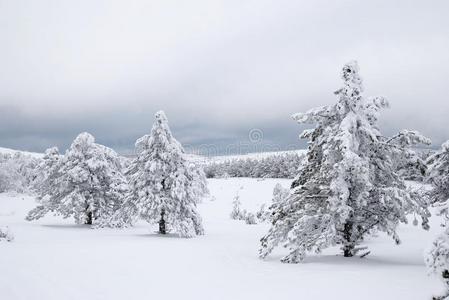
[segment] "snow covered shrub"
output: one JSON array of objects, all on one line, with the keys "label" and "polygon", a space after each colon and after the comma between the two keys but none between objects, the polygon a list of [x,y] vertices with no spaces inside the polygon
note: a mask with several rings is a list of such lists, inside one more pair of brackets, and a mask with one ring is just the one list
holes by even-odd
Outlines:
[{"label": "snow covered shrub", "polygon": [[269,212],[266,207],[266,204],[262,204],[260,208],[256,213],[256,217],[260,222],[264,222],[268,220],[269,220]]},{"label": "snow covered shrub", "polygon": [[165,225],[174,232],[178,233],[181,237],[192,237],[196,235],[202,235],[204,232],[200,215],[196,207],[202,198],[208,194],[207,182],[203,171],[188,161],[181,145],[172,135],[164,112],[160,111],[156,115],[156,119],[150,135],[146,135],[137,140],[136,145],[137,156],[131,163],[126,173],[130,183],[130,192],[122,209],[116,214],[115,219],[118,226],[132,225],[139,218],[151,223],[159,222],[159,233],[166,233]]},{"label": "snow covered shrub", "polygon": [[[449,219],[449,140],[442,145],[442,149],[428,158],[427,162],[428,166],[427,180],[433,187],[428,194],[432,204],[437,207],[437,214],[444,217],[446,224]],[[439,235],[433,243],[425,259],[426,264],[431,272],[439,276],[443,281],[447,291],[445,296],[436,299],[444,299],[449,298],[449,230],[447,227],[443,233]]]},{"label": "snow covered shrub", "polygon": [[273,191],[272,202],[270,206],[266,209],[266,205],[264,204],[262,205],[260,209],[257,213],[256,216],[258,220],[262,222],[269,221],[270,219],[271,214],[275,211],[276,211],[276,207],[289,195],[289,189],[283,188],[281,184],[277,183],[274,188]]},{"label": "snow covered shrub", "polygon": [[245,217],[244,215],[244,220],[246,224],[250,225],[257,224],[256,217],[253,213],[249,212],[246,212]]},{"label": "snow covered shrub", "polygon": [[290,254],[283,258],[283,262],[295,263],[304,259],[306,253],[312,251],[319,252],[323,249],[335,245],[340,245],[345,257],[356,255],[362,248],[358,247],[367,235],[377,230],[391,235],[396,243],[400,242],[396,229],[399,222],[407,222],[407,213],[415,212],[422,216],[423,225],[426,229],[429,215],[425,202],[407,189],[404,180],[396,171],[393,160],[405,153],[407,147],[423,139],[414,132],[405,131],[392,138],[385,138],[377,127],[379,110],[388,107],[388,102],[383,97],[365,98],[362,94],[363,89],[357,62],[350,62],[342,68],[343,87],[334,93],[339,97],[336,104],[313,109],[305,113],[294,114],[293,118],[300,123],[316,124],[316,128],[303,131],[302,137],[310,139],[307,156],[307,160],[292,183],[290,194],[274,208],[271,217],[272,226],[269,231],[261,240],[260,257],[265,258],[277,245],[282,244],[290,250]]},{"label": "snow covered shrub", "polygon": [[4,240],[10,242],[14,240],[14,236],[8,227],[7,226],[5,227],[0,227],[0,241]]},{"label": "snow covered shrub", "polygon": [[107,225],[110,218],[117,209],[122,205],[127,188],[127,183],[122,171],[119,157],[113,150],[102,145],[96,144],[93,136],[87,133],[81,133],[73,142],[71,146],[61,158],[55,148],[48,149],[42,166],[44,178],[39,186],[38,197],[39,205],[30,211],[26,219],[30,221],[38,219],[50,212],[60,215],[65,218],[74,217],[76,223],[93,225],[94,227]]},{"label": "snow covered shrub", "polygon": [[430,272],[440,277],[443,282],[446,289],[445,295],[440,297],[435,297],[432,299],[449,299],[449,231],[447,228],[444,232],[437,237],[430,248],[426,254],[425,258],[425,262]]}]

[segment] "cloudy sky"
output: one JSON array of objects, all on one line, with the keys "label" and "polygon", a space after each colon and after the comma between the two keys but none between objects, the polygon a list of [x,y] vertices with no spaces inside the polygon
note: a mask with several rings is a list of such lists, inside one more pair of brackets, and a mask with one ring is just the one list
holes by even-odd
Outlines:
[{"label": "cloudy sky", "polygon": [[65,149],[79,132],[87,131],[96,136],[97,141],[124,153],[132,151],[135,139],[151,130],[155,111],[162,109],[166,112],[175,136],[190,149],[223,152],[242,152],[254,150],[275,150],[305,146],[298,139],[301,127],[291,120],[290,114],[337,101],[332,92],[340,86],[340,68],[346,62],[355,58],[359,63],[367,95],[385,95],[392,107],[381,116],[381,128],[389,135],[403,128],[415,129],[432,138],[436,147],[449,137],[449,1],[298,1],[266,0],[180,1],[169,0],[151,1],[79,1],[41,1],[0,0],[0,146],[41,152],[53,144]]}]

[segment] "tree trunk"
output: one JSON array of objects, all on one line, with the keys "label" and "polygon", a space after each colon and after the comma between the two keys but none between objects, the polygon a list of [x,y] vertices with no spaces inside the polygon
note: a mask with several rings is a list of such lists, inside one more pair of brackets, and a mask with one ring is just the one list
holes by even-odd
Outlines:
[{"label": "tree trunk", "polygon": [[165,222],[164,218],[165,212],[163,209],[161,212],[161,218],[159,222],[159,234],[166,234],[166,229]]},{"label": "tree trunk", "polygon": [[343,249],[344,255],[344,257],[352,257],[353,255],[353,253],[354,247],[350,245],[345,245]]},{"label": "tree trunk", "polygon": [[344,256],[345,257],[352,257],[354,254],[354,245],[352,239],[351,241],[353,227],[353,223],[351,222],[347,222],[344,227],[344,232],[343,237],[344,235],[345,244],[343,248]]},{"label": "tree trunk", "polygon": [[87,212],[87,217],[85,223],[85,224],[90,225],[92,225],[93,218],[92,217],[92,212]]}]

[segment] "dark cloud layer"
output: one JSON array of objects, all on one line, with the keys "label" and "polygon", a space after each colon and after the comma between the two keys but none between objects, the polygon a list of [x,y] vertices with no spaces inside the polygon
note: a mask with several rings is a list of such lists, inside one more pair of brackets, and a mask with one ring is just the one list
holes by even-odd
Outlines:
[{"label": "dark cloud layer", "polygon": [[[436,147],[448,138],[449,88],[449,20],[446,16],[449,6],[447,1],[352,1],[116,1],[0,1],[0,66],[0,146],[37,151],[56,145],[64,149],[79,132],[88,131],[95,135],[98,141],[125,153],[132,151],[135,139],[150,131],[155,111],[165,109],[176,137],[190,149],[208,154],[283,149],[305,146],[297,138],[302,128],[289,119],[292,113],[335,102],[332,92],[340,86],[340,68],[348,60],[355,59],[359,61],[367,95],[386,95],[392,107],[381,116],[382,129],[389,135],[403,128],[417,129],[432,138]],[[261,132],[262,140],[253,140],[248,135]]]}]

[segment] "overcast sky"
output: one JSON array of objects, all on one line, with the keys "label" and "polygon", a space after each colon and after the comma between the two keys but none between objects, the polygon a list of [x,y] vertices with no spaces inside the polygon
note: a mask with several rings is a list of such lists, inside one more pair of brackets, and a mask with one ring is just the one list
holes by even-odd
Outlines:
[{"label": "overcast sky", "polygon": [[64,150],[79,132],[88,131],[99,141],[123,153],[132,151],[135,139],[150,131],[156,110],[163,109],[166,113],[175,136],[190,149],[197,148],[220,152],[244,152],[248,150],[274,150],[305,146],[297,139],[302,128],[290,119],[291,114],[337,101],[332,92],[341,86],[340,69],[345,62],[354,59],[359,62],[367,96],[384,94],[389,100],[392,107],[381,116],[382,129],[389,135],[403,128],[418,130],[433,139],[436,147],[449,137],[449,1],[282,1],[278,0],[170,1],[94,1],[45,1],[0,0],[0,146],[39,152],[55,144]]}]

